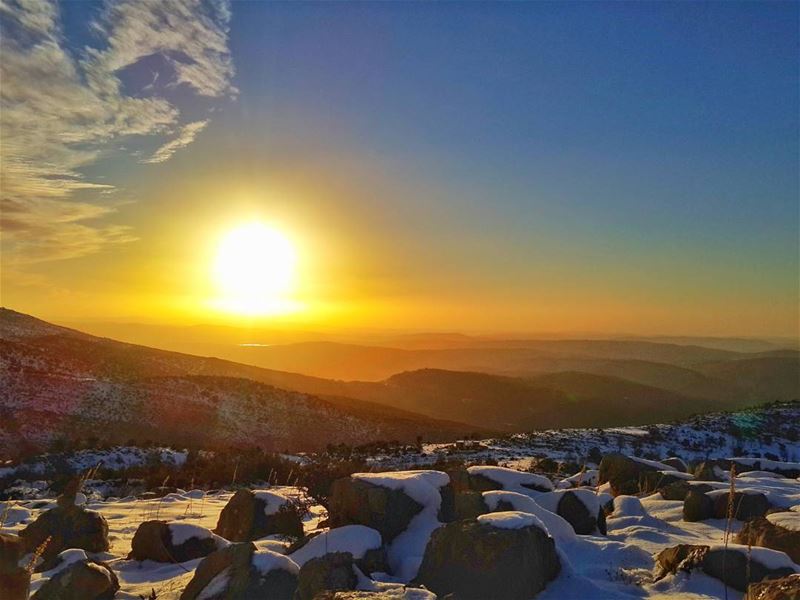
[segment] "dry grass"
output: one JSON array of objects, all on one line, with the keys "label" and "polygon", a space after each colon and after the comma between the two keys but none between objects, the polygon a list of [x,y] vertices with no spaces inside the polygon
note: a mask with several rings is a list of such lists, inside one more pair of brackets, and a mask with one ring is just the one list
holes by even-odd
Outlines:
[{"label": "dry grass", "polygon": [[30,560],[27,566],[26,565],[26,570],[29,575],[33,573],[35,569],[40,558],[41,558],[52,539],[52,536],[48,536],[36,549],[32,555]]}]

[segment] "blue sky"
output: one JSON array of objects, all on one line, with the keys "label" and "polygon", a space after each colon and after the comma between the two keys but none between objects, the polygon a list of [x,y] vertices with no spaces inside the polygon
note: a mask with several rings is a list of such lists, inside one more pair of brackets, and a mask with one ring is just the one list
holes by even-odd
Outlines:
[{"label": "blue sky", "polygon": [[[648,307],[640,316],[602,325],[632,329],[655,328],[652,319],[665,318],[675,330],[691,331],[711,310],[724,310],[724,318],[709,330],[724,331],[740,322],[747,331],[796,333],[800,263],[798,191],[798,4],[786,2],[377,3],[234,2],[227,17],[215,3],[200,12],[215,25],[203,33],[223,32],[227,47],[219,60],[176,80],[170,60],[193,62],[168,44],[127,52],[124,67],[113,71],[125,96],[163,98],[178,114],[167,126],[153,125],[145,136],[108,136],[97,158],[79,166],[86,180],[108,182],[125,202],[90,223],[125,227],[126,239],[95,243],[90,250],[67,259],[86,270],[107,268],[116,251],[133,260],[137,248],[158,246],[163,213],[193,205],[208,219],[216,219],[219,201],[189,199],[182,182],[204,178],[257,188],[302,172],[311,180],[329,180],[338,193],[301,196],[267,207],[301,229],[332,247],[343,242],[317,230],[329,216],[346,239],[361,239],[379,258],[352,267],[335,266],[395,306],[411,295],[415,304],[441,296],[444,288],[476,295],[505,314],[497,322],[546,321],[562,300],[576,314],[593,302],[619,315],[635,300]],[[105,34],[86,25],[104,14],[104,4],[71,3],[60,10],[62,51],[78,60],[87,45],[105,51],[129,21],[105,16]],[[216,70],[224,82],[209,92],[187,80],[204,69]],[[516,314],[505,305],[538,302],[546,308],[540,315]],[[74,199],[93,205],[102,201],[76,189]],[[758,313],[780,313],[760,326]],[[384,268],[403,291],[391,291]],[[28,269],[50,272],[45,259]],[[496,289],[503,299],[490,300],[487,289]]]}]

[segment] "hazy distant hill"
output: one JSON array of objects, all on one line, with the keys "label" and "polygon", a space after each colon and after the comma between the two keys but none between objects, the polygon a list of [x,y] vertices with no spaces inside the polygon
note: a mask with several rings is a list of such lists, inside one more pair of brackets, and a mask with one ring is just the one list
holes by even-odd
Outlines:
[{"label": "hazy distant hill", "polygon": [[751,398],[763,396],[784,399],[795,399],[800,398],[800,354],[796,353],[792,356],[785,353],[778,353],[778,355],[769,355],[752,358],[707,364],[700,367],[703,373],[715,378],[726,381],[748,392]]},{"label": "hazy distant hill", "polygon": [[[0,448],[53,435],[95,435],[98,431],[119,441],[141,436],[168,441],[207,438],[203,444],[257,443],[264,446],[313,447],[339,441],[358,443],[376,439],[448,439],[473,430],[521,431],[554,427],[584,427],[652,423],[710,410],[729,409],[752,403],[799,398],[800,358],[796,351],[782,350],[747,354],[696,347],[645,342],[565,341],[536,342],[537,348],[490,347],[428,350],[406,350],[331,343],[308,343],[262,349],[283,367],[353,372],[392,373],[380,381],[343,381],[139,346],[85,334],[0,308]],[[640,352],[647,360],[630,358]],[[446,368],[428,368],[432,363]]]},{"label": "hazy distant hill", "polygon": [[593,360],[637,360],[663,363],[668,365],[689,367],[698,363],[744,358],[746,354],[699,347],[643,342],[592,340],[555,340],[551,341],[515,341],[495,342],[477,347],[414,350],[325,342],[311,342],[261,347],[229,347],[222,350],[224,358],[271,369],[295,372],[331,379],[379,381],[399,372],[424,368],[521,374],[547,372],[549,362],[568,359]]},{"label": "hazy distant hill", "polygon": [[388,379],[381,387],[363,383],[360,389],[351,388],[350,394],[365,397],[376,402],[384,402],[412,411],[440,418],[447,414],[461,421],[511,431],[564,427],[585,427],[643,423],[682,417],[731,404],[719,401],[695,398],[613,377],[571,372],[555,373],[524,379],[477,373],[425,369],[396,375]]}]

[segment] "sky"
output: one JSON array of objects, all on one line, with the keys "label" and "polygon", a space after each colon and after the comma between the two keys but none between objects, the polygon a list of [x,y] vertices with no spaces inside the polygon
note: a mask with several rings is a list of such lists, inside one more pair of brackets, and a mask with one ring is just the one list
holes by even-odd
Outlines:
[{"label": "sky", "polygon": [[[1,81],[2,305],[52,320],[239,324],[428,330],[775,336],[797,336],[800,329],[800,251],[798,2],[703,2],[360,3],[139,1],[50,3],[2,0]],[[242,315],[219,309],[213,266],[219,242],[245,223],[264,223],[291,241],[296,261],[287,309],[260,315]],[[258,263],[245,275],[258,279]]]}]

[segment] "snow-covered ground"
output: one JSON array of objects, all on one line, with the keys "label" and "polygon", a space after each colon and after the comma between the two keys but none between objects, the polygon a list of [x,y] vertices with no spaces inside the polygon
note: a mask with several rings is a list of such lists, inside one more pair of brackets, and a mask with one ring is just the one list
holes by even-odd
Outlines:
[{"label": "snow-covered ground", "polygon": [[[497,513],[479,518],[501,528],[525,526],[531,522],[548,529],[555,540],[562,563],[562,573],[537,597],[546,600],[588,598],[722,598],[725,592],[722,582],[697,572],[669,576],[658,582],[653,581],[654,555],[665,548],[679,544],[723,544],[727,522],[719,518],[691,524],[682,520],[682,501],[665,501],[657,494],[641,498],[626,496],[616,498],[614,511],[607,519],[608,535],[577,536],[555,515],[546,511],[535,499],[552,493],[520,488],[527,492],[485,492],[489,506],[501,499],[513,503],[516,513]],[[85,506],[104,515],[109,525],[110,551],[96,556],[108,562],[119,577],[122,588],[116,598],[135,600],[155,589],[159,600],[177,598],[190,579],[200,559],[174,564],[126,560],[134,533],[143,521],[155,518],[213,529],[221,510],[232,496],[231,492],[208,493],[198,490],[169,494],[159,499],[122,498],[87,502]],[[323,552],[320,548],[348,550],[357,554],[380,545],[380,538],[374,530],[356,525],[334,529],[329,537],[310,542],[292,558],[301,563]],[[800,481],[763,475],[749,478],[746,486],[769,494],[772,502],[787,508],[800,509]],[[54,500],[16,501],[7,512],[4,532],[17,532],[43,511],[55,506]],[[388,474],[380,482],[408,491],[426,502],[440,482],[426,473],[418,477],[394,479]],[[256,547],[284,553],[289,542],[279,536],[269,536],[256,542]],[[314,506],[304,522],[307,532],[316,529],[325,510],[320,506]],[[407,544],[409,553],[417,553],[420,540],[396,540],[399,552]],[[421,516],[424,536],[437,526],[434,515]],[[409,566],[398,562],[402,580],[413,576],[417,560]],[[796,527],[795,511],[770,518]],[[269,490],[287,496],[302,495],[301,490],[283,487]],[[37,589],[52,572],[33,575],[32,590]],[[743,595],[729,588],[726,596],[731,600],[739,600]],[[733,521],[732,532],[737,532],[743,523]]]},{"label": "snow-covered ground", "polygon": [[[354,475],[356,479],[405,493],[424,507],[404,532],[386,546],[392,574],[381,582],[361,581],[364,589],[377,589],[389,583],[408,582],[416,575],[429,536],[439,526],[440,489],[447,484],[447,475],[434,471],[383,472],[455,459],[474,465],[468,472],[497,482],[504,489],[482,493],[488,509],[506,511],[479,518],[498,528],[523,527],[532,523],[547,530],[554,540],[562,566],[561,573],[536,597],[546,600],[660,598],[723,598],[741,600],[743,595],[699,571],[669,575],[656,582],[654,577],[655,555],[666,548],[681,544],[723,545],[727,526],[735,536],[743,522],[716,519],[693,522],[683,521],[683,502],[664,500],[659,493],[642,497],[622,496],[613,499],[614,510],[607,518],[607,535],[576,535],[569,524],[555,513],[564,490],[580,487],[580,499],[592,515],[611,500],[608,484],[597,486],[598,474],[587,457],[621,451],[672,473],[671,467],[651,461],[673,454],[689,461],[746,455],[754,461],[737,459],[742,469],[735,482],[737,492],[763,493],[778,512],[769,515],[770,522],[792,530],[800,530],[800,480],[776,474],[775,469],[798,467],[786,463],[800,459],[800,448],[786,427],[800,421],[800,413],[796,403],[765,412],[758,411],[701,417],[690,422],[632,429],[547,431],[499,439],[428,445],[420,452],[368,457],[370,472]],[[77,502],[104,515],[109,524],[110,551],[94,556],[110,563],[122,583],[117,599],[137,600],[154,589],[159,600],[177,599],[201,559],[174,564],[127,560],[134,534],[141,523],[154,518],[213,530],[224,506],[233,495],[231,491],[178,490],[161,498],[103,497],[101,481],[90,481]],[[0,502],[2,532],[17,532],[56,503],[47,481],[31,479],[51,467],[54,457],[44,457],[25,465],[6,465],[4,475],[25,474],[29,480],[15,482],[20,500]],[[288,557],[299,566],[326,550],[351,551],[356,558],[381,545],[380,533],[362,525],[350,525],[325,532]],[[58,459],[80,473],[100,463],[128,466],[142,464],[155,452],[178,467],[187,455],[177,450],[117,448],[101,453],[84,452]],[[589,467],[558,475],[527,471],[543,457]],[[305,491],[295,487],[263,486],[257,496],[267,500],[268,510],[279,505],[270,498],[305,498]],[[256,541],[257,548],[285,554],[291,541],[274,535]],[[304,521],[306,533],[315,532],[327,515],[323,507],[314,503]],[[787,556],[763,549],[753,551],[765,561],[785,563]],[[53,572],[33,574],[32,589],[38,589]],[[728,490],[728,481],[709,482],[713,495]],[[304,464],[324,457],[301,457]],[[69,560],[82,558],[75,550]],[[788,564],[799,573],[800,565]]]},{"label": "snow-covered ground", "polygon": [[375,469],[421,467],[442,461],[455,459],[477,464],[494,461],[526,471],[536,458],[546,457],[559,461],[567,461],[580,465],[597,463],[591,457],[614,452],[658,460],[672,455],[690,461],[736,456],[759,457],[782,461],[800,461],[800,401],[728,413],[714,413],[675,423],[656,424],[638,428],[626,427],[587,429],[567,429],[539,431],[486,440],[472,440],[441,444],[424,444],[422,453],[413,453],[372,456],[368,459]]}]

